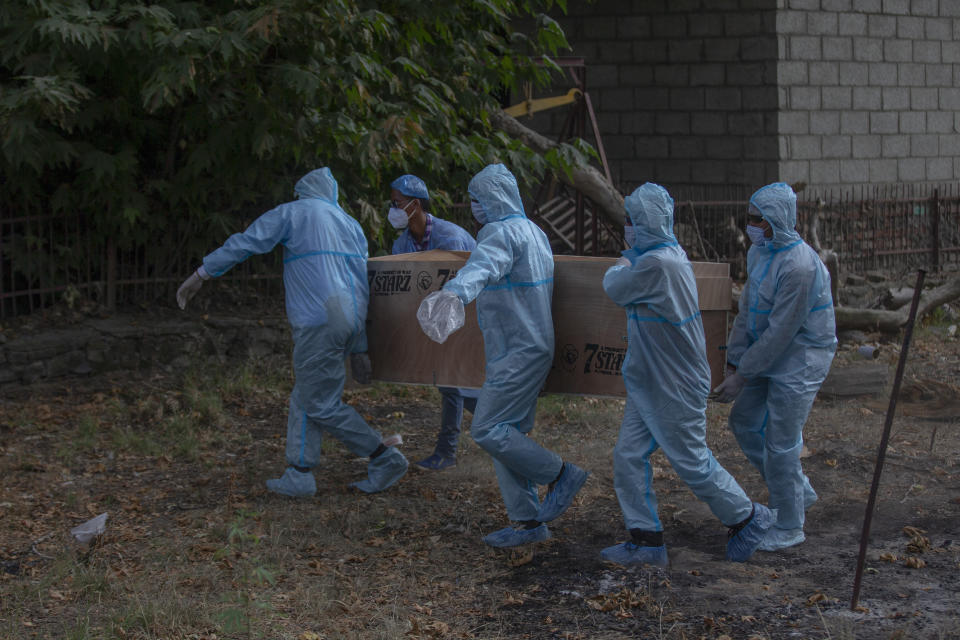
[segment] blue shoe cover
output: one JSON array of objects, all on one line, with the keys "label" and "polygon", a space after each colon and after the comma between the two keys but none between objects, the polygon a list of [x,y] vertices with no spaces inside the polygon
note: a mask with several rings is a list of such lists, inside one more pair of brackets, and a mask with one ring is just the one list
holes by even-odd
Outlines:
[{"label": "blue shoe cover", "polygon": [[566,462],[562,473],[551,490],[546,495],[543,502],[540,506],[536,520],[543,522],[548,522],[554,520],[565,512],[572,503],[574,498],[586,481],[589,474],[572,463]]},{"label": "blue shoe cover", "polygon": [[348,485],[367,493],[375,493],[385,490],[394,484],[407,472],[408,462],[401,452],[394,447],[390,447],[379,456],[368,462],[368,478],[352,483]]},{"label": "blue shoe cover", "polygon": [[425,459],[415,463],[416,465],[425,469],[434,470],[441,470],[456,465],[456,456],[448,457],[435,453]]},{"label": "blue shoe cover", "polygon": [[762,551],[774,551],[787,548],[801,543],[805,541],[805,535],[802,528],[794,529],[783,529],[772,527],[764,536],[757,548]]},{"label": "blue shoe cover", "polygon": [[551,533],[545,524],[540,524],[539,526],[531,529],[509,526],[489,534],[483,538],[484,542],[491,547],[502,548],[519,546],[532,543],[544,541],[551,538]]},{"label": "blue shoe cover", "polygon": [[754,502],[754,513],[748,524],[728,539],[726,551],[726,559],[733,562],[746,562],[759,547],[765,536],[777,520],[777,510],[771,510],[764,505]]},{"label": "blue shoe cover", "polygon": [[293,497],[309,497],[315,495],[316,491],[316,482],[312,472],[301,472],[289,466],[280,479],[268,479],[266,482],[267,489],[272,492]]},{"label": "blue shoe cover", "polygon": [[665,545],[657,546],[639,546],[630,541],[602,549],[600,554],[603,560],[623,565],[648,564],[663,567],[668,566],[668,558]]}]

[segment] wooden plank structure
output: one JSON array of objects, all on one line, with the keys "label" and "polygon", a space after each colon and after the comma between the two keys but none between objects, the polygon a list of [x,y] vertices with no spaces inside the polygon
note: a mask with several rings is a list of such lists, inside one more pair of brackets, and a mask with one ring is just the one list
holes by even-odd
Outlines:
[{"label": "wooden plank structure", "polygon": [[[474,302],[467,306],[465,326],[441,345],[432,341],[423,334],[416,319],[416,311],[426,295],[441,288],[467,260],[469,253],[436,250],[369,259],[370,302],[367,331],[374,379],[390,382],[478,388],[483,384],[485,364],[482,335],[478,326]],[[601,285],[604,272],[616,262],[615,258],[569,256],[555,256],[553,305],[552,309],[556,344],[554,364],[544,388],[548,392],[623,397],[625,392],[620,370],[627,346],[625,311],[608,298]],[[714,386],[722,379],[727,331],[727,313],[731,304],[731,284],[726,263],[693,263]]]}]

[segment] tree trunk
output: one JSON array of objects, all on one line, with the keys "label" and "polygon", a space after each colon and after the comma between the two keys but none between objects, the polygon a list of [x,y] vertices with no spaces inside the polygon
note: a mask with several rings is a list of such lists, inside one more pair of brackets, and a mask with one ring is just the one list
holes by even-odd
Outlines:
[{"label": "tree trunk", "polygon": [[[909,314],[909,305],[896,311],[888,310],[850,308],[839,306],[835,308],[836,325],[838,330],[852,329],[869,330],[878,330],[882,332],[896,332],[907,322]],[[917,320],[941,305],[952,301],[960,297],[960,277],[955,277],[937,288],[929,290],[921,294],[917,314]]]},{"label": "tree trunk", "polygon": [[[624,198],[599,170],[590,165],[573,167],[571,175],[561,172],[557,176],[561,181],[578,190],[591,200],[598,212],[614,225],[623,227],[625,220]],[[516,138],[535,151],[542,154],[558,147],[558,144],[523,125],[519,121],[502,111],[491,113],[491,123],[512,137]]]},{"label": "tree trunk", "polygon": [[889,289],[882,295],[881,303],[885,309],[892,310],[897,310],[910,303],[915,290],[911,287],[901,287],[894,289]]}]

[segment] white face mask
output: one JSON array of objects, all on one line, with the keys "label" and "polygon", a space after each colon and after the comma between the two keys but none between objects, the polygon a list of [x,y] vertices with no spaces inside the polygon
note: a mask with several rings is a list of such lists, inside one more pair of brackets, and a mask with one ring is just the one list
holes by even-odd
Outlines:
[{"label": "white face mask", "polygon": [[406,206],[413,202],[411,199],[403,209],[394,207],[390,207],[388,214],[388,220],[393,227],[399,230],[404,229],[408,226],[409,220],[412,214],[408,215],[406,212]]},{"label": "white face mask", "polygon": [[768,240],[765,236],[765,230],[764,228],[752,225],[747,225],[746,230],[747,234],[753,245],[760,247],[766,246],[768,244]]},{"label": "white face mask", "polygon": [[474,218],[483,225],[485,218],[485,214],[483,206],[479,202],[475,201],[471,201],[471,208]]},{"label": "white face mask", "polygon": [[635,230],[633,225],[624,225],[624,239],[627,245],[632,248],[635,244],[636,236]]}]

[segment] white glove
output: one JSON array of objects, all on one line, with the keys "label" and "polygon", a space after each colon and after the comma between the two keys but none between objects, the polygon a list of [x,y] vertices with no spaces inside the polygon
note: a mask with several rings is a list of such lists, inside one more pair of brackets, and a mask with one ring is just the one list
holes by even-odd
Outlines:
[{"label": "white glove", "polygon": [[464,306],[459,297],[454,293],[443,289],[429,294],[422,302],[417,312],[417,318],[424,333],[433,340],[442,344],[454,332],[463,327],[465,318]]},{"label": "white glove", "polygon": [[177,292],[176,297],[179,307],[183,310],[188,302],[201,288],[204,280],[211,278],[202,265],[183,282]]},{"label": "white glove", "polygon": [[714,389],[712,395],[718,402],[725,403],[731,402],[738,396],[746,382],[745,378],[737,372],[731,372],[723,381],[720,385]]},{"label": "white glove", "polygon": [[353,379],[360,384],[370,384],[372,376],[372,368],[370,359],[368,353],[351,353],[350,358],[351,370]]}]

